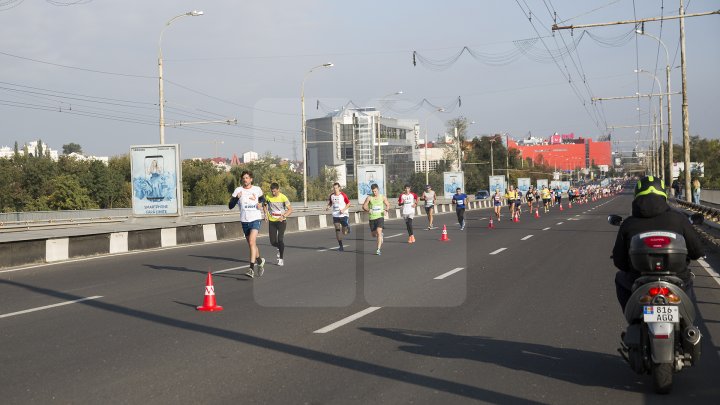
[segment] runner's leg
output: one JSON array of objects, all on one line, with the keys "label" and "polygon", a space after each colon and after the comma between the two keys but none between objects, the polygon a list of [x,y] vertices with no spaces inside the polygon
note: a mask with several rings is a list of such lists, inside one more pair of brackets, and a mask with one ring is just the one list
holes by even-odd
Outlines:
[{"label": "runner's leg", "polygon": [[278,236],[277,234],[277,239],[278,247],[280,255],[280,259],[284,259],[284,251],[285,247],[284,242],[284,234],[286,229],[286,225],[287,225],[286,221],[281,221],[283,222],[278,222],[277,226]]}]

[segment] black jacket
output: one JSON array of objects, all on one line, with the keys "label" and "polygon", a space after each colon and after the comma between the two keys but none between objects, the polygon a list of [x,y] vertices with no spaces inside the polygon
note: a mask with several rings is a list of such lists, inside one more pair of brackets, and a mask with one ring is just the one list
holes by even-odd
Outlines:
[{"label": "black jacket", "polygon": [[[685,214],[671,210],[664,197],[652,194],[635,198],[632,205],[632,216],[623,221],[618,232],[613,251],[613,261],[615,266],[622,271],[638,273],[631,265],[629,250],[631,238],[637,234],[649,231],[668,231],[677,233],[683,236],[686,242],[688,253],[687,263],[704,256],[704,250],[699,236]],[[687,267],[676,273],[682,279],[687,281],[690,276],[690,271]]]}]

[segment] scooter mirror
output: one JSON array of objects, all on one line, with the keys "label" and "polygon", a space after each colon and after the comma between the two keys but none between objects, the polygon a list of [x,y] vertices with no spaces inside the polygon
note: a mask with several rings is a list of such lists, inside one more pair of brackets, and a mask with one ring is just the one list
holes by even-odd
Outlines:
[{"label": "scooter mirror", "polygon": [[607,219],[608,223],[614,226],[618,226],[622,223],[623,219],[621,216],[613,214],[612,214],[607,217]]},{"label": "scooter mirror", "polygon": [[691,215],[689,219],[692,224],[695,225],[701,225],[704,221],[704,217],[702,214],[698,213],[695,213]]}]

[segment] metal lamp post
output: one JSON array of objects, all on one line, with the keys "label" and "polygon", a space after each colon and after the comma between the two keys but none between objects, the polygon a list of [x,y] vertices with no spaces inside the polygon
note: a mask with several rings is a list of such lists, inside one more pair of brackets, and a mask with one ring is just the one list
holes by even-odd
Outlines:
[{"label": "metal lamp post", "polygon": [[165,144],[165,136],[164,131],[165,127],[164,112],[164,97],[163,74],[162,47],[161,49],[163,35],[165,31],[171,24],[171,23],[180,18],[188,16],[200,16],[205,13],[202,11],[194,10],[176,16],[170,19],[165,25],[160,34],[158,45],[158,68],[159,90],[159,122],[160,144]]},{"label": "metal lamp post", "polygon": [[305,109],[304,92],[305,82],[307,78],[315,69],[333,67],[334,63],[325,63],[320,65],[319,65],[312,68],[306,73],[303,79],[301,89],[301,104],[302,136],[303,158],[303,195],[304,207],[308,207],[307,200],[307,160],[308,156],[307,149],[306,123],[305,118]]},{"label": "metal lamp post", "polygon": [[[637,73],[645,73],[653,77],[657,84],[659,88],[661,95],[657,98],[659,98],[659,108],[660,118],[659,122],[660,128],[659,134],[662,135],[663,119],[662,89],[660,82],[656,75],[648,71],[640,69],[635,71]],[[659,176],[664,179],[664,144],[662,141],[662,136],[660,136],[661,145],[660,148],[660,154],[659,167],[660,165]],[[666,89],[667,93],[670,91]],[[668,98],[670,97],[668,93]]]}]

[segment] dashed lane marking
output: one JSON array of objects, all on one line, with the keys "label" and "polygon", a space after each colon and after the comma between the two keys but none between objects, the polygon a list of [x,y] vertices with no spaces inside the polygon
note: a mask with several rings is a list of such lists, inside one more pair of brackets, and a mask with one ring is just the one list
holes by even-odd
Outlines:
[{"label": "dashed lane marking", "polygon": [[210,272],[213,274],[217,274],[229,272],[235,270],[243,269],[251,267],[249,265],[245,265],[243,266],[236,267]]},{"label": "dashed lane marking", "polygon": [[[339,246],[337,246],[333,247],[324,249],[316,250],[319,252],[324,252],[332,250],[336,250],[339,249]],[[346,248],[350,247],[350,245],[343,245],[344,248]]]},{"label": "dashed lane marking", "polygon": [[18,315],[39,311],[67,305],[81,302],[91,300],[102,298],[102,296],[94,296],[90,297],[84,298],[81,299],[54,304],[35,308],[20,311],[11,313],[5,314],[0,315],[0,318],[5,318]]},{"label": "dashed lane marking", "polygon": [[495,255],[507,249],[508,248],[501,248],[499,249],[498,249],[490,253],[490,255]]},{"label": "dashed lane marking", "polygon": [[523,241],[530,239],[532,237],[533,237],[532,233],[531,235],[528,235],[520,239]]},{"label": "dashed lane marking", "polygon": [[465,269],[461,267],[459,267],[452,270],[434,278],[436,280],[441,280]]},{"label": "dashed lane marking", "polygon": [[369,307],[364,310],[329,325],[323,328],[317,330],[312,333],[321,334],[327,333],[362,317],[382,308],[383,307]]},{"label": "dashed lane marking", "polygon": [[560,222],[555,225],[562,225],[563,223],[564,222]]},{"label": "dashed lane marking", "polygon": [[542,231],[545,231],[551,229],[550,227],[545,227],[547,228],[543,228]]},{"label": "dashed lane marking", "polygon": [[384,237],[384,239],[388,239],[396,237],[403,235],[404,234],[400,233],[398,234],[397,234],[389,236]]}]

